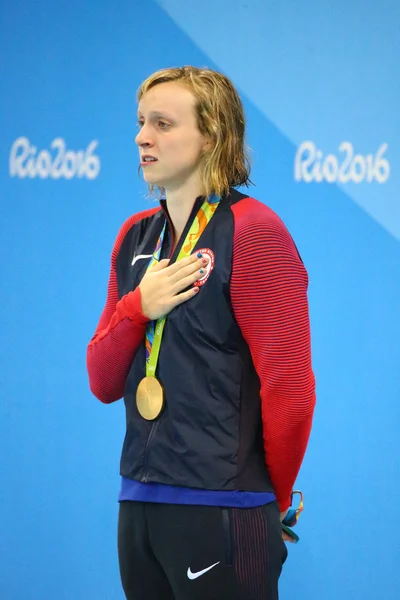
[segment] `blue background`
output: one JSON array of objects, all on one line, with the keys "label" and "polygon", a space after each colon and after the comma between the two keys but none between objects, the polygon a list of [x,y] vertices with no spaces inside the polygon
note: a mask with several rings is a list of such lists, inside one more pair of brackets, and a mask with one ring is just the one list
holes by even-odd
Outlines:
[{"label": "blue background", "polygon": [[[248,141],[252,149],[254,196],[271,206],[283,219],[295,239],[310,276],[309,297],[318,403],[309,449],[297,483],[306,494],[306,508],[297,528],[302,543],[291,547],[281,582],[281,598],[303,600],[374,599],[396,600],[400,597],[399,542],[395,519],[400,503],[398,434],[400,385],[399,319],[400,215],[399,195],[400,129],[400,6],[396,0],[282,2],[278,0],[122,1],[3,0],[1,7],[1,60],[0,213],[1,220],[0,369],[0,597],[5,600],[122,600],[116,549],[116,530],[119,456],[124,430],[123,403],[103,407],[89,392],[84,357],[105,300],[111,248],[120,225],[131,214],[152,204],[137,174],[135,92],[142,79],[161,67],[188,64],[217,68],[232,78],[243,98],[248,119]],[[344,140],[352,144],[355,154],[375,156],[382,144],[389,144],[383,156],[391,168],[386,182],[295,181],[294,162],[298,146],[307,140],[342,164],[345,157],[338,147]],[[14,141],[23,136],[38,150],[51,152],[53,139],[63,138],[67,151],[84,151],[94,139],[100,170],[96,177],[46,178],[10,175],[10,154]]]}]

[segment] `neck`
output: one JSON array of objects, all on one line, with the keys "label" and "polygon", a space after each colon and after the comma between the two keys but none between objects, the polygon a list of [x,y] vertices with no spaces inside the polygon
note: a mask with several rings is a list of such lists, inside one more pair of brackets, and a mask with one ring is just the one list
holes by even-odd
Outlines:
[{"label": "neck", "polygon": [[175,237],[175,241],[178,241],[185,227],[197,197],[199,197],[202,193],[199,182],[187,182],[187,184],[175,189],[166,189],[166,201],[168,212],[174,228]]}]

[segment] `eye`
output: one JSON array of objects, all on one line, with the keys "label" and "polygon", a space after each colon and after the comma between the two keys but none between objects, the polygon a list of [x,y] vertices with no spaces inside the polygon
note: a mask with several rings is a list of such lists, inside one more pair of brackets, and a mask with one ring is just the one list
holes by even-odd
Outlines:
[{"label": "eye", "polygon": [[163,121],[159,120],[158,123],[159,128],[165,130],[169,128],[170,126],[169,124]]},{"label": "eye", "polygon": [[144,123],[143,121],[137,121],[137,127],[140,129],[143,127]]}]

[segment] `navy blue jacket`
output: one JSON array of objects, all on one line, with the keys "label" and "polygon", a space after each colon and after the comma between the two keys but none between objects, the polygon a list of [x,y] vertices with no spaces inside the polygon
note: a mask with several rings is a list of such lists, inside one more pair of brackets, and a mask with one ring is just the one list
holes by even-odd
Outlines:
[{"label": "navy blue jacket", "polygon": [[[233,205],[246,196],[232,189],[230,196],[222,200],[193,251],[204,248],[211,249],[215,257],[215,264],[205,284],[193,298],[177,307],[167,315],[156,374],[164,388],[166,403],[162,413],[155,421],[147,421],[139,415],[136,405],[136,390],[145,373],[145,344],[141,344],[135,355],[127,378],[124,396],[127,428],[121,458],[121,475],[144,482],[155,482],[186,487],[216,490],[274,491],[266,468],[263,441],[261,414],[260,381],[255,369],[248,346],[235,319],[230,298],[230,284],[234,230]],[[164,203],[164,209],[135,223],[125,236],[118,254],[116,264],[119,299],[139,285],[148,265],[149,259],[131,261],[135,255],[152,255],[168,214]],[[171,263],[175,261],[187,232],[202,202],[200,197],[196,202],[180,242],[172,254]],[[172,243],[172,229],[168,225],[160,258],[170,258]]]}]

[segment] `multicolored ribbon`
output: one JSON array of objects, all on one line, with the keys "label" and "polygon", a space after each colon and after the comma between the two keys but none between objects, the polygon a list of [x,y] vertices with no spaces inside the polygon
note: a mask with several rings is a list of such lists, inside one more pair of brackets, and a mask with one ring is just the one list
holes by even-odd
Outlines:
[{"label": "multicolored ribbon", "polygon": [[300,515],[304,508],[304,497],[302,492],[298,491],[293,491],[292,496],[292,505],[293,503],[293,495],[300,495],[300,500],[299,505],[297,509],[291,508],[289,509],[287,514],[282,522],[285,525],[289,527],[294,527],[297,523]]},{"label": "multicolored ribbon", "polygon": [[[190,255],[197,242],[214,214],[220,202],[220,197],[212,195],[209,199],[205,200],[193,221],[177,257],[177,261]],[[146,352],[146,376],[155,376],[162,337],[166,319],[165,315],[156,321],[152,321],[147,325],[145,342]],[[167,220],[164,225],[159,238],[157,242],[155,250],[149,262],[148,269],[152,268],[154,264],[159,262],[166,228]]]}]

